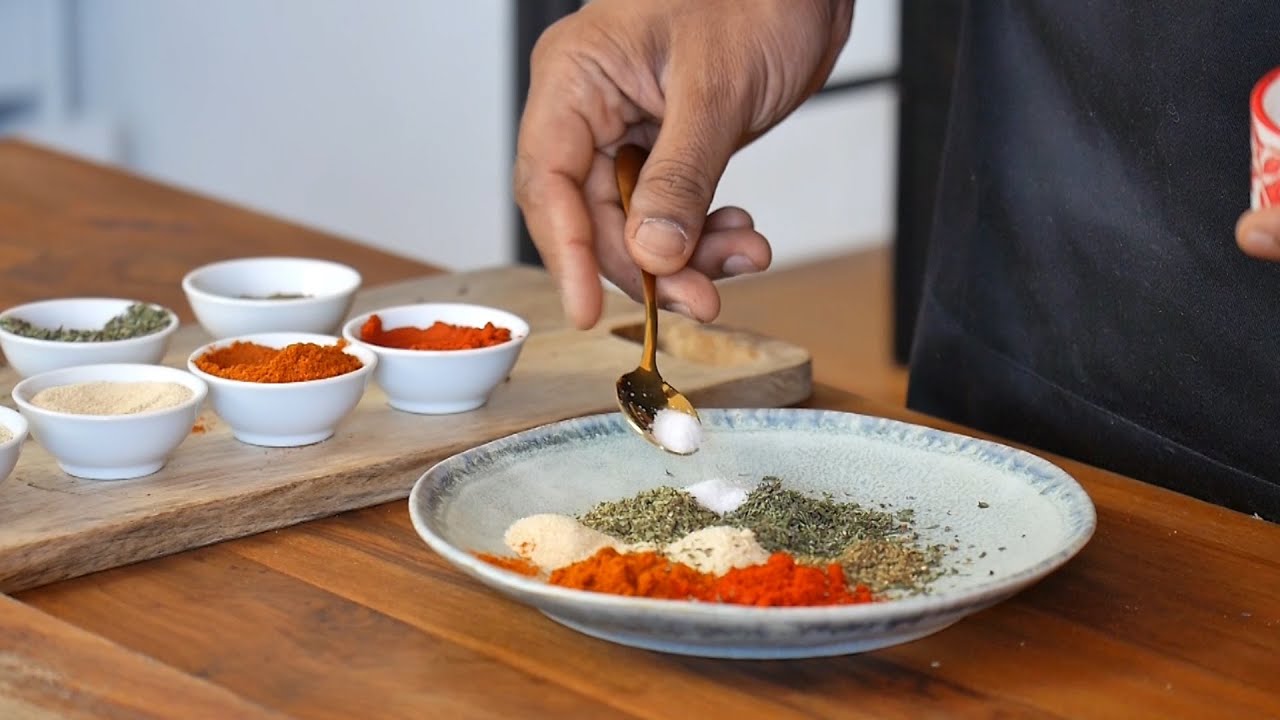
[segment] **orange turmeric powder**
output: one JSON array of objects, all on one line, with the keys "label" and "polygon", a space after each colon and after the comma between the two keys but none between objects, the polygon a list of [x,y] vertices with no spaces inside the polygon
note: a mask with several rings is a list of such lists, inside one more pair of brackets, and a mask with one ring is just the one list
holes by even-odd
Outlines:
[{"label": "orange turmeric powder", "polygon": [[203,372],[227,379],[263,383],[288,383],[321,379],[338,376],[360,369],[364,365],[360,359],[343,351],[347,341],[340,340],[334,345],[321,345],[313,343],[296,343],[277,349],[249,342],[239,341],[208,351],[197,358],[193,363]]},{"label": "orange turmeric powder", "polygon": [[427,328],[409,326],[384,329],[381,318],[375,313],[361,326],[359,337],[362,341],[383,347],[420,350],[452,350],[481,348],[508,342],[512,336],[511,330],[488,323],[482,328],[458,325],[437,321]]}]

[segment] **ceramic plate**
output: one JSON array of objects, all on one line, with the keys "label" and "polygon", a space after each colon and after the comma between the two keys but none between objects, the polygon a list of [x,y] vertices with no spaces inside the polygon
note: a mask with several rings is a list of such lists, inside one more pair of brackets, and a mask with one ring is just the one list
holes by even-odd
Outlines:
[{"label": "ceramic plate", "polygon": [[[672,456],[643,442],[617,413],[585,417],[538,427],[461,453],[434,466],[418,480],[409,498],[413,526],[433,549],[469,575],[583,633],[619,643],[671,653],[730,658],[797,658],[856,653],[921,638],[1005,599],[1061,566],[1082,548],[1095,530],[1095,507],[1079,484],[1057,466],[1018,449],[902,422],[847,413],[805,409],[713,410],[700,411],[707,432],[702,450],[689,457]],[[948,573],[930,585],[930,593],[862,605],[802,608],[762,608],[624,597],[561,588],[499,569],[474,558],[475,551],[509,555],[501,536],[513,521],[534,513],[580,514],[600,501],[620,499],[661,485],[686,486],[713,476],[758,481],[765,475],[779,476],[787,488],[875,505],[914,509],[923,542],[955,545],[944,561]]]}]

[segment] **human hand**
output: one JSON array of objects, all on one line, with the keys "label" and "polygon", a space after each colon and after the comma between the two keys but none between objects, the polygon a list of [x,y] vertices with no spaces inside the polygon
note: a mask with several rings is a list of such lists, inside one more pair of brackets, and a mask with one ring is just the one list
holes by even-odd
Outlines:
[{"label": "human hand", "polygon": [[[746,211],[729,206],[707,215],[719,179],[733,153],[786,117],[824,82],[849,34],[854,0],[595,0],[546,30],[532,53],[530,89],[520,127],[514,176],[515,196],[537,249],[559,287],[566,314],[577,328],[590,328],[599,319],[602,303],[600,273],[637,300],[641,297],[640,267],[658,276],[657,293],[660,305],[705,322],[717,317],[720,302],[714,279],[762,270],[771,262],[771,248]],[[652,150],[633,194],[629,217],[621,210],[612,159],[617,148],[630,142]]]},{"label": "human hand", "polygon": [[1239,248],[1250,256],[1263,260],[1280,261],[1280,207],[1269,207],[1245,212],[1238,221],[1236,228],[1236,238]]}]

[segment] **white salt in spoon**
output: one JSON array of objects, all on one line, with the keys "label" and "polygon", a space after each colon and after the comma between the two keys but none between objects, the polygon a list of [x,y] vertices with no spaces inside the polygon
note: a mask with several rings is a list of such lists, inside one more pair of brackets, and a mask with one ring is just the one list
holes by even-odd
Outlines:
[{"label": "white salt in spoon", "polygon": [[[641,359],[636,369],[621,376],[617,382],[617,399],[623,415],[634,429],[652,443],[669,452],[685,456],[696,452],[701,442],[701,422],[696,410],[686,397],[663,380],[658,371],[656,361],[658,315],[656,301],[655,277],[651,273],[642,271],[646,318]],[[646,151],[635,145],[623,145],[615,156],[615,171],[624,215],[629,212],[631,197],[647,155]]]}]

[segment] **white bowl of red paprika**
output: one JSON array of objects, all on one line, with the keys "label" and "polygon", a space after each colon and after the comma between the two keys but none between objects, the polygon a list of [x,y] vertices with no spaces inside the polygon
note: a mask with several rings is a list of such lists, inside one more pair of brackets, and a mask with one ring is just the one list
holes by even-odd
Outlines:
[{"label": "white bowl of red paprika", "polygon": [[343,419],[358,405],[378,360],[374,353],[333,336],[304,333],[263,333],[219,340],[196,349],[188,359],[188,370],[208,383],[210,403],[238,440],[247,444],[270,447],[292,447],[318,443],[332,436]]},{"label": "white bowl of red paprika", "polygon": [[417,414],[449,414],[470,411],[485,405],[494,391],[511,373],[529,332],[529,324],[517,315],[500,309],[480,305],[452,303],[424,303],[379,309],[353,318],[343,328],[343,338],[377,354],[380,362],[374,372],[374,380],[387,396],[389,405],[396,409]]}]

